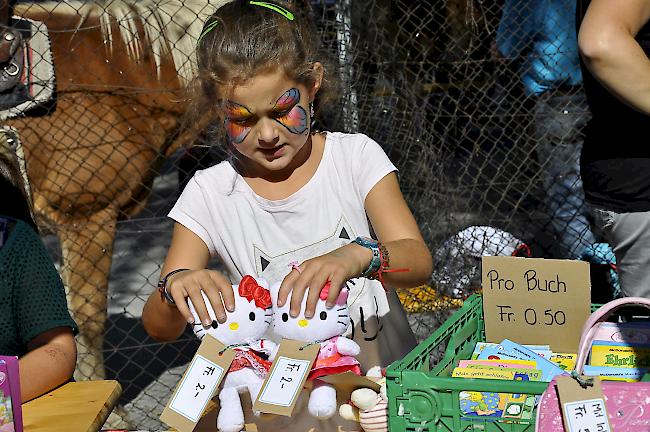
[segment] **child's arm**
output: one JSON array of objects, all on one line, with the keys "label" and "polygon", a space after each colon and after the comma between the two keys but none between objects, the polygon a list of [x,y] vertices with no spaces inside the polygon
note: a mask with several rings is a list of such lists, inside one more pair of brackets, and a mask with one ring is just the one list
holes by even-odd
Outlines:
[{"label": "child's arm", "polygon": [[[428,282],[432,272],[432,258],[428,248],[423,239],[414,217],[405,201],[400,189],[396,175],[394,172],[387,175],[374,186],[366,197],[365,208],[377,238],[388,250],[390,268],[396,269],[407,268],[408,272],[384,273],[383,278],[387,286],[394,287],[414,287]],[[365,263],[367,268],[369,260]]]},{"label": "child's arm", "polygon": [[224,304],[229,311],[234,310],[234,297],[230,281],[219,272],[205,269],[209,260],[209,251],[203,240],[190,230],[180,224],[175,223],[171,245],[161,272],[161,279],[170,272],[177,269],[192,269],[176,273],[167,280],[167,290],[175,300],[175,304],[169,304],[156,290],[151,294],[144,307],[142,317],[143,325],[150,336],[157,340],[174,340],[180,336],[188,323],[193,324],[194,320],[188,307],[186,298],[190,298],[202,322],[208,325],[212,322],[208,313],[200,291],[204,291],[208,297],[216,314],[218,321],[225,322]]},{"label": "child's arm", "polygon": [[68,327],[55,327],[36,336],[27,343],[28,353],[19,358],[19,371],[22,402],[26,402],[47,392],[68,381],[72,376],[75,368],[77,351],[72,330]]},{"label": "child's arm", "polygon": [[[390,173],[383,178],[371,189],[366,198],[365,205],[366,211],[378,239],[388,250],[390,269],[409,269],[405,272],[383,273],[383,280],[388,287],[413,287],[428,282],[432,271],[432,257],[421,235],[415,220],[402,195],[395,173]],[[327,301],[328,306],[332,306],[345,282],[352,278],[359,277],[368,266],[371,260],[371,250],[356,244],[348,244],[329,253],[303,262],[300,266],[300,273],[293,269],[283,280],[278,296],[278,306],[283,306],[291,291],[291,303],[290,314],[294,317],[298,315],[305,291],[309,291],[305,314],[307,318],[312,318],[321,288],[329,279],[331,286]]]}]

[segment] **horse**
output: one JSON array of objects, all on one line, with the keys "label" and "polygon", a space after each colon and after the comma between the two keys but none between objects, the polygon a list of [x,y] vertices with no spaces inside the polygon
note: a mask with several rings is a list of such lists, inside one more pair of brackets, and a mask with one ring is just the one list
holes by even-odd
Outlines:
[{"label": "horse", "polygon": [[19,3],[14,6],[14,16],[45,23],[49,33],[56,77],[56,105],[40,116],[21,116],[8,119],[3,122],[17,131],[36,218],[40,228],[56,234],[60,242],[62,255],[61,275],[66,287],[71,312],[79,327],[76,379],[101,379],[105,377],[102,349],[107,313],[107,287],[117,221],[137,214],[143,207],[162,162],[179,148],[190,144],[196,134],[180,120],[188,105],[182,92],[194,69],[194,48],[204,20],[226,0],[116,0],[104,4],[96,2],[59,2]]}]

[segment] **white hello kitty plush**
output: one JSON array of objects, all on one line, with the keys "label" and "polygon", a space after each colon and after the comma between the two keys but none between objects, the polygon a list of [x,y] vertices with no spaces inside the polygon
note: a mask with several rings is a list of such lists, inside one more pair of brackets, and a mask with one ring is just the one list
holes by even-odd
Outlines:
[{"label": "white hello kitty plush", "polygon": [[196,323],[193,327],[194,333],[201,339],[208,333],[236,352],[235,357],[223,381],[222,389],[219,393],[220,409],[217,419],[217,430],[224,432],[240,432],[244,426],[244,416],[239,394],[248,391],[253,402],[255,401],[271,365],[271,361],[277,350],[277,346],[274,342],[262,338],[272,321],[271,299],[267,281],[247,275],[241,281],[239,285],[232,285],[235,296],[235,312],[226,311],[227,319],[223,324],[218,323],[213,309],[206,295],[202,292],[203,297],[213,324],[205,327],[201,324],[193,304],[188,302]]},{"label": "white hello kitty plush", "polygon": [[333,308],[327,309],[325,305],[330,286],[329,281],[321,291],[314,315],[311,319],[306,319],[304,315],[306,300],[306,295],[303,300],[300,313],[296,318],[292,318],[289,313],[290,302],[288,300],[283,307],[277,307],[277,299],[280,283],[272,285],[271,290],[273,297],[273,329],[276,334],[284,338],[306,342],[320,343],[320,350],[308,378],[314,381],[308,404],[308,409],[311,415],[320,419],[328,419],[336,413],[337,407],[336,388],[317,378],[349,371],[360,374],[359,361],[354,357],[360,353],[360,348],[357,343],[341,335],[346,331],[350,322],[348,307],[346,303],[349,291],[346,286],[342,289]]}]

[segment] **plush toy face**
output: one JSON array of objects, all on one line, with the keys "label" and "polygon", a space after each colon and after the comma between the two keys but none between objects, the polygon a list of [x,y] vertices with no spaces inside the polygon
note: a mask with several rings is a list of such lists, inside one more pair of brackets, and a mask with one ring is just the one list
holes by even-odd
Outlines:
[{"label": "plush toy face", "polygon": [[300,313],[295,319],[289,315],[290,305],[289,299],[282,308],[277,308],[277,299],[280,283],[276,283],[271,288],[273,300],[273,324],[275,333],[284,338],[308,342],[317,341],[323,341],[342,334],[346,331],[350,323],[349,310],[346,303],[348,294],[347,287],[342,290],[333,308],[329,309],[325,307],[329,283],[324,287],[321,293],[316,307],[314,316],[308,320],[304,316],[306,301],[306,294],[302,301]]},{"label": "plush toy face", "polygon": [[211,326],[203,326],[200,322],[193,305],[190,300],[189,306],[197,324],[193,326],[194,333],[201,339],[208,333],[226,345],[246,342],[250,340],[258,340],[262,338],[272,321],[271,299],[267,281],[260,279],[256,279],[251,276],[245,276],[239,285],[232,285],[235,296],[235,312],[226,312],[227,320],[223,323],[218,323],[213,309],[210,304],[206,295],[202,292],[203,297],[213,322]]}]

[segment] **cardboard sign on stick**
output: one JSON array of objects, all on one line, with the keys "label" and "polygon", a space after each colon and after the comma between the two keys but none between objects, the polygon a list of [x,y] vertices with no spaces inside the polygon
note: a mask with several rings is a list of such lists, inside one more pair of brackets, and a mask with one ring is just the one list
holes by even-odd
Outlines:
[{"label": "cardboard sign on stick", "polygon": [[548,344],[554,352],[577,353],[582,328],[590,313],[590,276],[588,263],[580,261],[486,256],[482,260],[482,286],[486,341],[500,343],[504,338],[523,344]]}]

